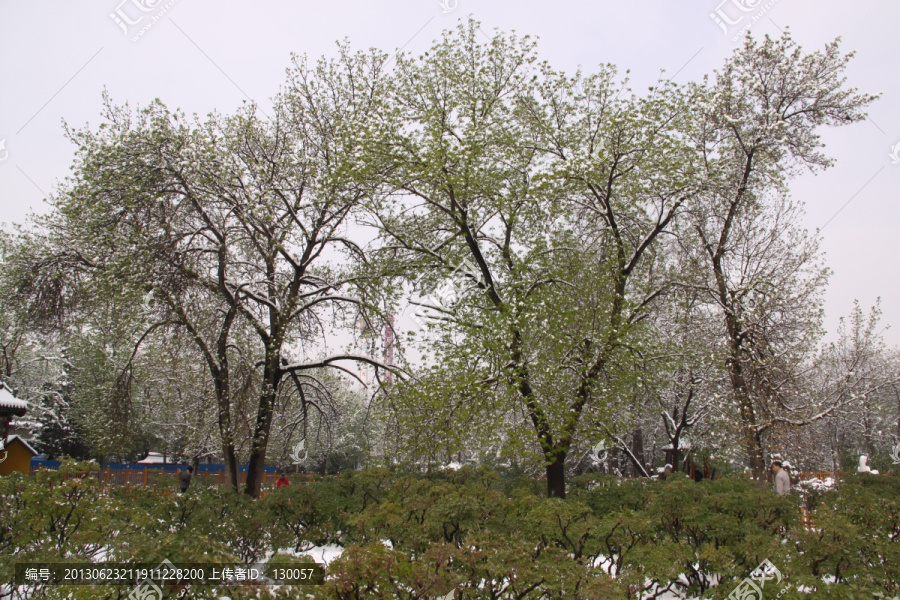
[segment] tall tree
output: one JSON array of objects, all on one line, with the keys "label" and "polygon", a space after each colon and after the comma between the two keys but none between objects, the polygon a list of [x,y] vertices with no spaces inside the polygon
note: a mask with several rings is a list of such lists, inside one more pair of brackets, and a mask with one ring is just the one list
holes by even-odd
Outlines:
[{"label": "tall tree", "polygon": [[[207,364],[217,397],[221,443],[232,482],[236,486],[233,362],[241,352],[258,371],[259,380],[245,493],[259,494],[277,393],[282,385],[309,385],[299,374],[348,360],[378,361],[352,355],[323,355],[326,335],[341,324],[341,315],[367,303],[362,278],[346,265],[364,258],[364,251],[345,234],[349,221],[367,192],[353,149],[382,93],[380,74],[385,57],[376,53],[352,55],[342,47],[340,58],[310,67],[297,58],[284,92],[275,99],[272,119],[265,118],[251,105],[231,117],[211,116],[205,121],[189,120],[158,102],[136,112],[107,103],[106,121],[99,129],[68,130],[79,151],[74,177],[59,191],[49,223],[61,246],[78,255],[89,277],[151,294],[160,316],[146,331],[170,322],[187,330]],[[236,329],[252,331],[254,342],[237,347]],[[348,260],[344,267],[332,262],[341,256]]]},{"label": "tall tree", "polygon": [[717,73],[705,101],[698,106],[703,120],[695,133],[697,147],[703,154],[708,184],[704,200],[692,214],[691,228],[699,240],[698,262],[702,260],[711,301],[720,308],[724,325],[722,333],[728,347],[726,361],[734,401],[740,413],[742,443],[751,468],[757,478],[765,473],[763,436],[771,421],[770,414],[786,397],[781,389],[790,379],[791,366],[802,362],[800,354],[814,349],[820,318],[820,298],[827,274],[818,255],[818,240],[798,227],[798,206],[786,198],[786,181],[801,169],[818,170],[832,163],[820,150],[818,127],[843,125],[865,119],[864,108],[876,98],[847,87],[844,72],[852,54],[841,55],[837,40],[822,51],[804,54],[787,33],[781,39],[756,42],[750,36]]},{"label": "tall tree", "polygon": [[21,261],[20,243],[23,239],[29,246],[28,256],[33,256],[32,252],[40,252],[42,245],[21,228],[10,231],[0,229],[0,382],[12,389],[16,396],[32,404],[27,418],[30,423],[53,421],[54,415],[46,410],[51,406],[66,406],[67,401],[65,389],[67,385],[65,371],[67,364],[63,352],[64,345],[59,336],[52,331],[35,326],[26,306],[21,301],[19,286],[21,269],[31,260]]},{"label": "tall tree", "polygon": [[393,164],[384,206],[376,221],[385,245],[383,255],[402,272],[425,286],[439,287],[442,279],[461,269],[473,289],[451,306],[431,303],[441,329],[435,351],[443,364],[465,367],[458,372],[469,385],[490,386],[492,392],[465,397],[465,402],[496,412],[503,401],[512,423],[522,414],[546,469],[548,495],[564,498],[566,459],[581,430],[584,412],[609,408],[602,384],[621,352],[629,352],[632,330],[641,322],[666,283],[649,275],[656,241],[697,187],[691,162],[694,154],[678,129],[689,116],[688,99],[668,84],[646,99],[622,94],[611,67],[591,76],[567,76],[537,63],[532,41],[497,34],[487,45],[480,43],[477,23],[470,21],[448,34],[421,58],[397,57],[392,138],[374,149]]}]

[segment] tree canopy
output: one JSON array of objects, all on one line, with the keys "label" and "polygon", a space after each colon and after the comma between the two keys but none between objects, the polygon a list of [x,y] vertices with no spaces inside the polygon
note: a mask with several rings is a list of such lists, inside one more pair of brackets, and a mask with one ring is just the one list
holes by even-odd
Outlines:
[{"label": "tree canopy", "polygon": [[[53,194],[52,213],[4,235],[1,285],[16,308],[4,313],[4,380],[11,381],[30,343],[61,349],[52,389],[80,419],[80,430],[96,455],[165,446],[192,458],[220,456],[236,489],[238,462],[250,463],[245,492],[258,495],[264,464],[301,442],[321,460],[408,462],[429,465],[459,457],[535,466],[545,471],[548,496],[565,497],[567,471],[580,471],[592,450],[608,443],[624,457],[617,469],[649,477],[655,464],[705,447],[762,475],[768,455],[792,446],[779,437],[818,430],[855,403],[854,385],[884,394],[897,382],[885,366],[896,360],[855,312],[853,330],[873,343],[820,349],[823,290],[828,276],[816,235],[800,226],[803,201],[790,198],[789,181],[799,170],[827,168],[818,130],[860,121],[875,97],[848,87],[844,74],[852,54],[842,54],[837,40],[820,51],[804,53],[791,38],[747,40],[710,78],[680,85],[662,78],[645,93],[634,92],[612,64],[568,74],[541,60],[535,40],[499,31],[485,41],[476,21],[463,21],[421,55],[354,52],[344,43],[335,58],[312,63],[295,55],[269,117],[251,103],[228,115],[188,116],[158,100],[136,110],[105,97],[102,124],[66,130],[77,149],[72,174]],[[363,352],[349,339],[385,328],[392,339],[404,296],[419,306],[414,334]],[[879,376],[863,384],[849,374],[846,356],[859,350]],[[368,368],[377,384],[362,390]],[[872,427],[862,420],[871,451]],[[367,427],[380,441],[365,441]]]}]

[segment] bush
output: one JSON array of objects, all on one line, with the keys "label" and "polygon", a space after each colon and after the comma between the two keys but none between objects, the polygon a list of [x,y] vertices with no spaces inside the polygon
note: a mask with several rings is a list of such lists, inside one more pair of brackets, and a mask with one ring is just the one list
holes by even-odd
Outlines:
[{"label": "bush", "polygon": [[900,594],[900,506],[900,480],[893,477],[854,474],[845,478],[838,489],[824,494],[814,515],[813,531],[801,531],[797,537],[800,545],[806,550],[804,554],[806,573],[811,580],[828,576],[838,583],[856,586],[867,592],[878,592],[892,596]]},{"label": "bush", "polygon": [[[68,462],[57,472],[0,478],[0,580],[9,581],[16,561],[48,562],[105,559],[126,562],[253,562],[274,553],[271,562],[303,560],[276,552],[285,547],[293,553],[328,543],[348,548],[327,570],[329,579],[323,587],[235,588],[226,593],[234,600],[257,597],[296,598],[442,598],[455,589],[458,598],[636,598],[669,590],[683,597],[724,598],[766,558],[783,574],[781,600],[826,594],[833,599],[900,595],[900,480],[891,476],[852,475],[835,489],[821,493],[808,530],[799,519],[799,495],[779,496],[738,475],[696,483],[677,473],[664,482],[590,475],[574,479],[568,499],[545,499],[528,486],[479,467],[419,476],[403,475],[381,469],[294,483],[257,500],[197,481],[184,496],[167,488],[121,486],[104,488],[89,474],[90,464]],[[76,598],[114,597],[115,588],[30,588],[31,597]],[[219,598],[215,589],[191,589],[192,598]],[[799,594],[800,585],[812,594]]]}]

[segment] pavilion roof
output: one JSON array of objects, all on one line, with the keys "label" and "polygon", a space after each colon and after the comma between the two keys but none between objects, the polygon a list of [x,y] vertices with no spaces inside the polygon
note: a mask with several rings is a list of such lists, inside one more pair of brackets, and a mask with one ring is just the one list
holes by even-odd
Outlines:
[{"label": "pavilion roof", "polygon": [[7,386],[0,384],[0,415],[4,416],[9,415],[23,416],[26,412],[28,408],[28,403],[22,400],[16,399]]}]

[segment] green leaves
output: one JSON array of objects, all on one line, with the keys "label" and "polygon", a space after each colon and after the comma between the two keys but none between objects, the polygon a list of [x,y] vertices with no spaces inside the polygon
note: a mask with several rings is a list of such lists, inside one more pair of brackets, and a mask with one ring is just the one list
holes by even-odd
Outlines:
[{"label": "green leaves", "polygon": [[[409,390],[396,416],[412,427],[427,422],[449,433],[427,454],[450,453],[465,446],[449,416],[461,414],[464,421],[492,424],[471,432],[469,446],[511,448],[518,454],[536,452],[539,467],[562,461],[584,432],[582,422],[601,420],[616,402],[612,381],[626,379],[628,360],[620,356],[635,349],[638,323],[646,318],[662,285],[656,239],[668,230],[681,207],[700,189],[696,155],[688,139],[691,93],[664,84],[648,99],[622,93],[610,66],[593,75],[568,76],[538,62],[533,42],[500,33],[484,44],[473,20],[446,36],[419,59],[399,58],[390,100],[398,109],[387,116],[393,137],[373,140],[370,153],[391,159],[376,223],[383,247],[376,255],[387,270],[416,283],[416,291],[436,289],[464,265],[467,273],[462,298],[434,307],[435,318],[424,341],[440,368],[422,374],[421,390]],[[557,495],[566,493],[557,468],[547,481]]]},{"label": "green leaves", "polygon": [[32,477],[17,475],[0,479],[0,552],[15,559],[0,561],[0,576],[8,580],[16,561],[93,560],[104,554],[108,560],[136,562],[188,562],[251,561],[273,553],[276,563],[313,544],[340,543],[343,555],[329,565],[324,587],[304,590],[325,597],[441,597],[456,589],[466,598],[540,597],[591,598],[627,598],[666,588],[685,596],[724,597],[766,558],[782,573],[782,584],[841,597],[863,593],[897,595],[897,483],[884,476],[849,477],[822,498],[808,530],[800,520],[795,495],[781,497],[745,478],[726,478],[696,483],[677,473],[666,482],[607,478],[580,480],[570,499],[546,499],[529,492],[505,493],[511,482],[491,471],[466,469],[425,478],[376,470],[292,484],[257,500],[197,481],[184,496],[170,490],[125,486],[103,490],[87,464],[65,463],[61,470]]}]

